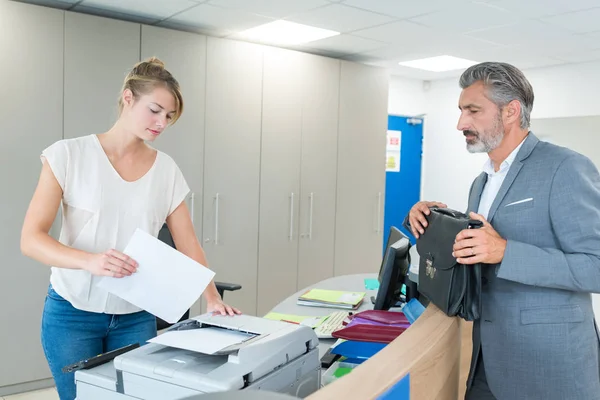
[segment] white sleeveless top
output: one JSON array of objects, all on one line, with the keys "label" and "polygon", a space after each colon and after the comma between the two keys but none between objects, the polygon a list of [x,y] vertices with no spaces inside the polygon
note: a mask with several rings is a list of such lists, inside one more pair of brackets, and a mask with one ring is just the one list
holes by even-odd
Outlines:
[{"label": "white sleeveless top", "polygon": [[[124,181],[114,168],[95,134],[77,138],[61,140],[43,150],[41,157],[46,159],[63,191],[62,206],[62,225],[59,241],[65,245],[92,253],[101,253],[112,248],[122,252],[135,230],[139,228],[156,237],[167,218],[182,202],[190,191],[182,173],[173,159],[166,154],[158,151],[154,164],[144,176],[133,182]],[[101,278],[83,270],[52,267],[51,283],[55,291],[78,309],[92,312],[114,314],[125,314],[141,311],[137,307],[95,285]]]}]

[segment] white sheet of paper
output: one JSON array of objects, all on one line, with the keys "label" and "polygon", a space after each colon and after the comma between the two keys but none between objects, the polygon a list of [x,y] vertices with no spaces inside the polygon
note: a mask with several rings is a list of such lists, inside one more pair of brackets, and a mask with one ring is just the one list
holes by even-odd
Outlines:
[{"label": "white sheet of paper", "polygon": [[255,336],[250,334],[214,327],[178,331],[169,331],[149,340],[149,342],[160,344],[167,346],[184,349],[211,355],[232,345],[242,342]]},{"label": "white sheet of paper", "polygon": [[137,228],[123,252],[138,262],[137,273],[121,278],[105,277],[98,282],[98,286],[170,323],[176,323],[181,317],[200,296],[214,277],[215,273],[182,253],[144,231]]}]

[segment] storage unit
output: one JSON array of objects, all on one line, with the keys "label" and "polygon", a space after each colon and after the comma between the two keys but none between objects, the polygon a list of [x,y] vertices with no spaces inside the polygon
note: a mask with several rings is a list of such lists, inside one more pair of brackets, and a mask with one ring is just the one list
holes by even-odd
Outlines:
[{"label": "storage unit", "polygon": [[2,57],[0,64],[0,83],[4,92],[0,114],[4,126],[0,138],[0,176],[2,220],[0,231],[0,253],[2,257],[2,276],[0,286],[0,397],[4,386],[46,379],[51,376],[44,357],[40,341],[40,322],[51,269],[23,256],[20,251],[20,235],[24,217],[41,171],[40,155],[43,149],[62,138],[63,94],[63,26],[64,12],[46,8],[28,6],[22,3],[3,1],[0,5],[0,53]]},{"label": "storage unit", "polygon": [[[2,304],[19,303],[19,307],[1,307],[0,319],[12,328],[0,330],[0,396],[22,385],[50,377],[39,342],[40,320],[50,269],[20,255],[19,236],[25,211],[40,173],[40,151],[57,140],[107,131],[118,117],[117,103],[123,79],[137,61],[157,55],[181,83],[185,104],[184,116],[155,142],[154,146],[172,156],[182,170],[193,194],[187,199],[198,237],[207,254],[208,266],[216,272],[215,280],[242,284],[243,290],[226,294],[226,301],[248,314],[261,315],[301,288],[335,275],[377,271],[381,261],[385,172],[385,141],[387,121],[387,73],[381,69],[303,53],[188,33],[12,2],[0,2],[0,51],[6,56],[0,67],[3,87],[16,98],[0,108],[8,127],[1,139],[2,164],[1,184],[11,190],[3,199],[4,212],[0,244],[6,267],[0,284]],[[191,313],[202,311],[198,302]]]},{"label": "storage unit", "polygon": [[329,277],[333,276],[336,159],[337,151],[337,117],[340,61],[282,49],[268,48],[265,52],[265,80],[263,86],[263,101],[261,179],[258,304],[259,315],[263,315],[279,302],[300,288]]},{"label": "storage unit", "polygon": [[385,149],[387,122],[388,77],[385,70],[369,66],[342,61],[340,88],[340,97],[337,184],[335,259],[335,275],[371,272],[377,272],[381,264],[383,240],[383,218],[385,186]]},{"label": "storage unit", "polygon": [[242,290],[226,293],[226,301],[249,314],[256,314],[257,288],[257,270],[260,152],[263,64],[261,46],[221,39],[208,38],[208,53],[206,99],[206,137],[204,154],[199,153],[197,157],[205,159],[204,189],[203,245],[207,255],[209,265],[216,273],[215,280],[242,284]]}]

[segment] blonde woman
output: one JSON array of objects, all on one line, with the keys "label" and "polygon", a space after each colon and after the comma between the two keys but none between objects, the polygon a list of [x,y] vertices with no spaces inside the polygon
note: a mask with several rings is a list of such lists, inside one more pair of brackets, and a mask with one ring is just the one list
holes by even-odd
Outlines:
[{"label": "blonde woman", "polygon": [[[121,252],[137,227],[156,237],[165,220],[178,250],[202,264],[207,265],[204,252],[196,237],[191,219],[184,200],[190,190],[182,173],[172,158],[146,144],[160,136],[168,126],[175,123],[183,111],[183,101],[179,85],[160,60],[153,58],[135,65],[125,80],[119,100],[120,116],[109,132],[58,141],[44,150],[41,156],[43,165],[39,181],[25,217],[21,240],[22,253],[53,268],[43,313],[41,335],[42,345],[61,400],[74,400],[76,392],[73,374],[62,374],[62,367],[88,357],[135,343],[142,345],[156,334],[156,320],[154,316],[96,286],[97,281],[104,276],[120,278],[136,273],[137,262]],[[208,311],[232,315],[240,312],[223,303],[213,282],[204,292]],[[62,229],[58,242],[48,234],[61,202],[63,207]]]}]

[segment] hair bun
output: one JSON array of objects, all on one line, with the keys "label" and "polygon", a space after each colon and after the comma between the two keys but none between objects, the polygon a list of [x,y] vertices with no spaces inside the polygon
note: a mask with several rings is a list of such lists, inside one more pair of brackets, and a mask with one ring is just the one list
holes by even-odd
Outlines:
[{"label": "hair bun", "polygon": [[145,62],[151,64],[159,66],[164,69],[165,67],[165,65],[163,61],[162,61],[158,58],[153,56],[153,57],[148,58]]},{"label": "hair bun", "polygon": [[165,69],[165,64],[159,58],[155,57],[151,57],[146,60],[138,63],[133,67],[132,74],[143,77],[159,77],[164,73]]}]

